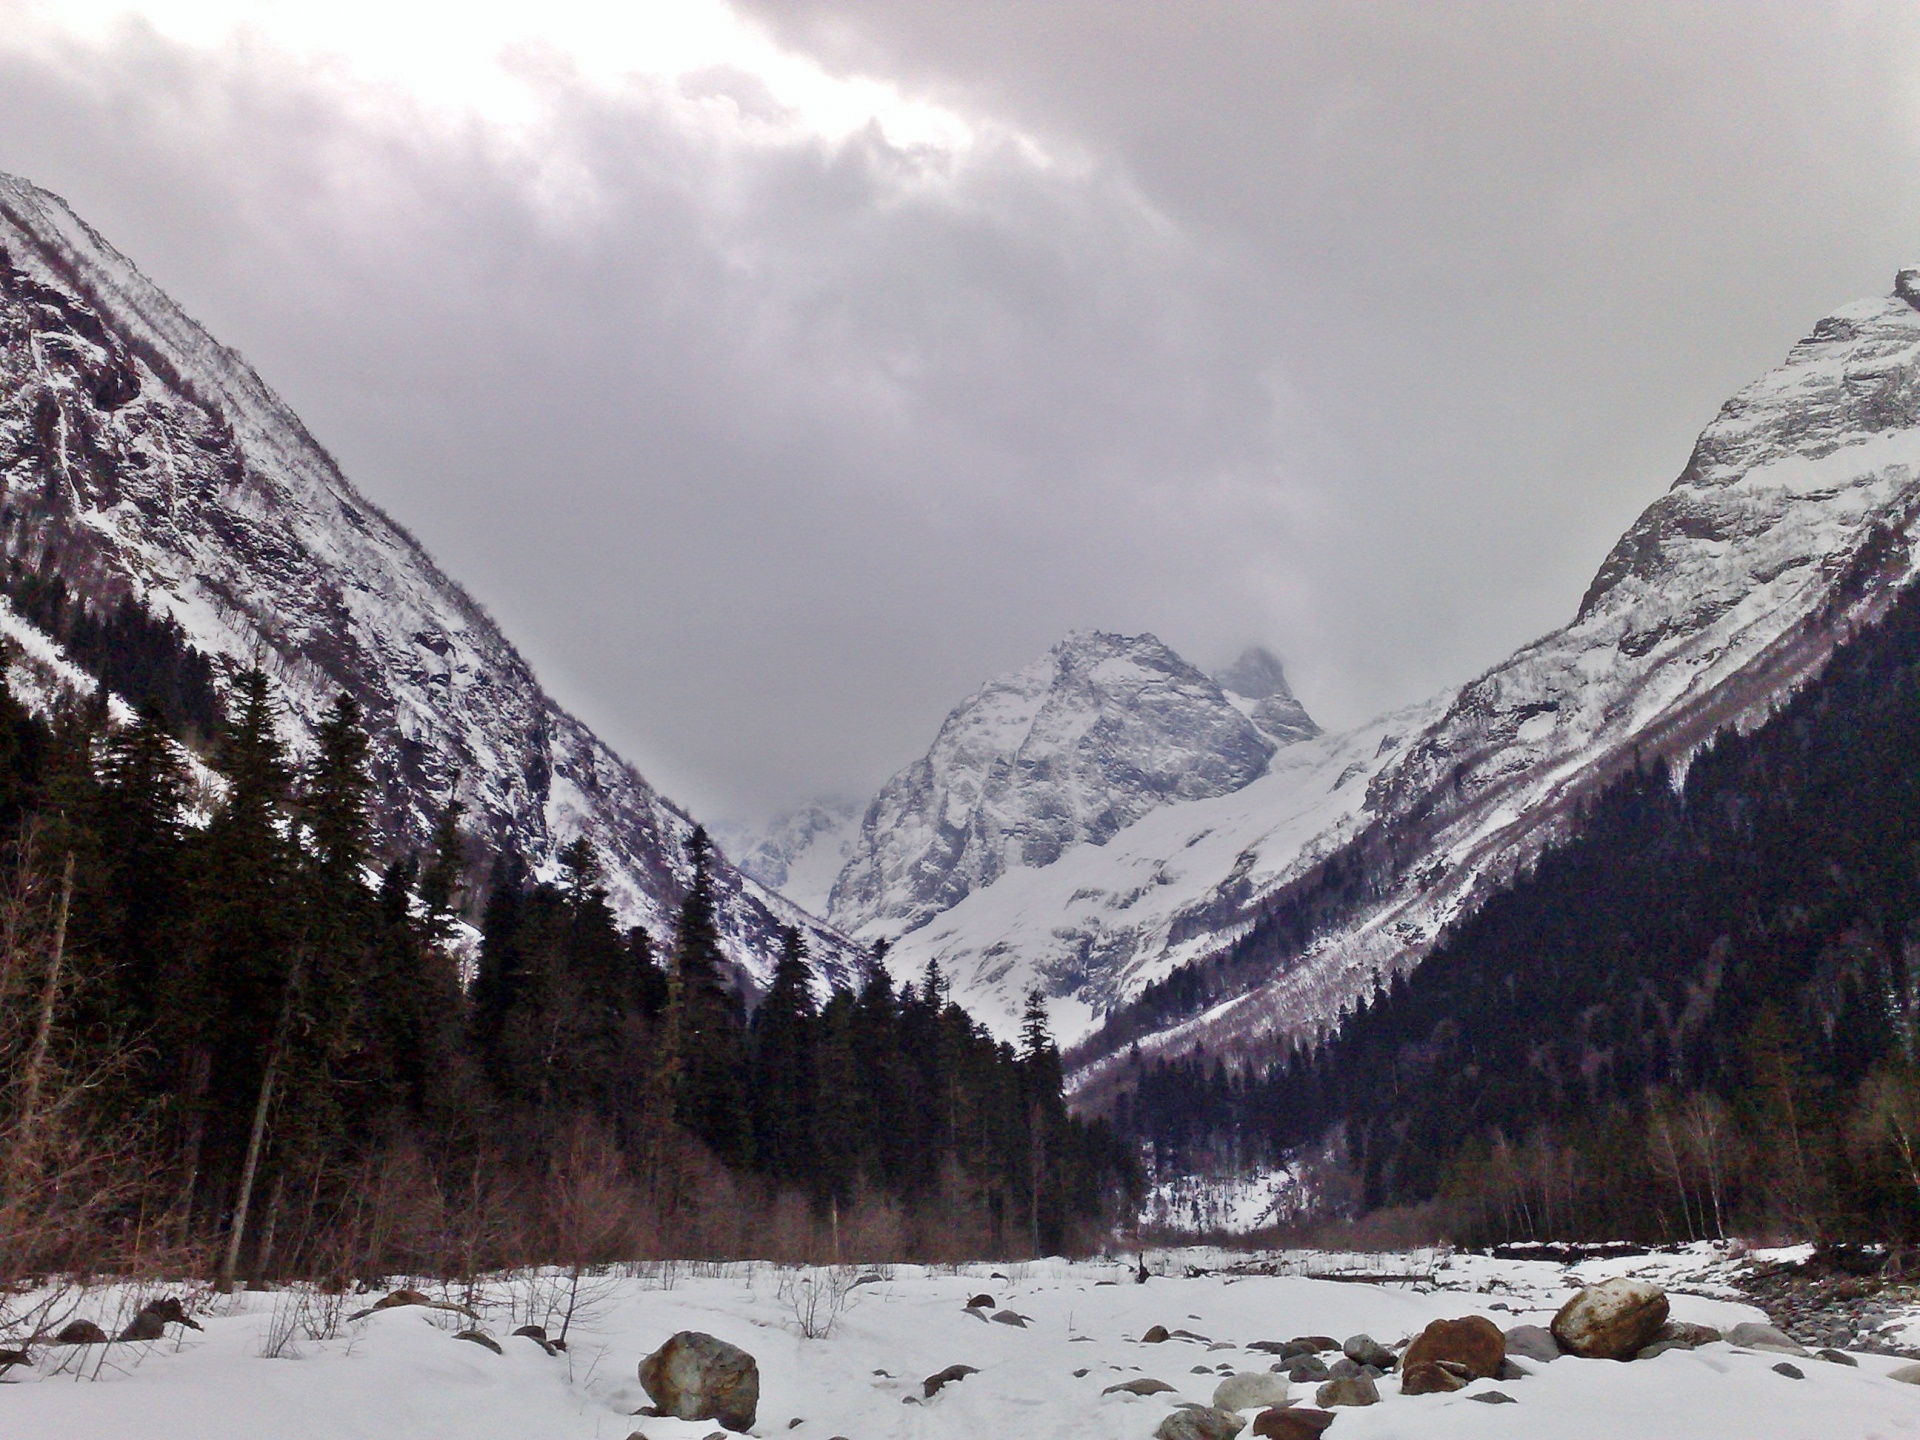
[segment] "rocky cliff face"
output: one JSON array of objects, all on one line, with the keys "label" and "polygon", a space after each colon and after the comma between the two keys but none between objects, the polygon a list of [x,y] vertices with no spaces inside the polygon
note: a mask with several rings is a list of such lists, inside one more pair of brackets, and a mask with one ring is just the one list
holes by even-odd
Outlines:
[{"label": "rocky cliff face", "polygon": [[[130,593],[181,622],[194,646],[234,666],[260,658],[286,702],[289,739],[301,745],[324,708],[343,690],[362,702],[375,737],[382,831],[394,842],[423,840],[444,801],[458,795],[481,839],[543,862],[571,837],[587,836],[604,857],[612,896],[624,919],[666,933],[685,883],[690,819],[548,696],[489,616],[404,532],[357,492],[297,419],[237,354],[217,343],[52,194],[0,175],[0,483],[5,484],[4,549],[33,563],[50,556],[70,585],[96,604]],[[832,968],[848,954],[843,939],[728,867],[721,867],[723,925],[733,958],[752,967],[785,922],[812,926],[815,952]]]},{"label": "rocky cliff face", "polygon": [[828,914],[835,924],[866,939],[908,933],[1010,871],[1048,868],[1077,846],[1100,846],[1156,808],[1238,791],[1263,773],[1276,745],[1210,680],[1154,637],[1075,632],[1037,662],[989,683],[949,715],[928,754],[888,782],[866,812],[852,855],[834,885]]},{"label": "rocky cliff face", "polygon": [[[1080,1084],[1098,1085],[1104,1052],[1138,1038],[1146,1048],[1246,1050],[1322,1026],[1381,976],[1419,961],[1442,928],[1564,832],[1581,798],[1640,760],[1662,755],[1680,764],[1720,727],[1752,723],[1912,579],[1920,474],[1920,275],[1904,272],[1891,296],[1849,306],[1818,324],[1777,369],[1736,395],[1702,434],[1686,469],[1608,554],[1572,621],[1457,690],[1344,735],[1321,736],[1281,750],[1265,777],[1230,795],[1168,807],[1049,870],[1010,873],[904,938],[897,958],[904,969],[938,958],[971,1003],[998,1007],[1036,978],[1063,1000],[1057,1016],[1090,1029],[1111,1009],[1121,1022],[1081,1052]],[[1211,958],[1191,1001],[1136,1004],[1146,986],[1189,962]]]},{"label": "rocky cliff face", "polygon": [[1225,694],[1277,745],[1284,746],[1321,735],[1321,729],[1289,689],[1281,661],[1263,646],[1248,647],[1232,664],[1214,673],[1213,678]]},{"label": "rocky cliff face", "polygon": [[860,830],[862,807],[851,801],[823,798],[794,807],[759,825],[723,825],[716,828],[716,838],[742,873],[815,915],[826,913],[833,884],[849,859]]}]

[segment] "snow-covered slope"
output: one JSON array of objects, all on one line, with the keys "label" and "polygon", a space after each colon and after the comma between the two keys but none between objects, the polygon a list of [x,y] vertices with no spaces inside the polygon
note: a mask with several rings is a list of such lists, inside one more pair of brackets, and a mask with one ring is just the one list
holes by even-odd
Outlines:
[{"label": "snow-covered slope", "polygon": [[856,802],[839,799],[819,799],[788,810],[759,825],[723,824],[714,827],[717,840],[742,873],[814,914],[825,914],[834,882],[848,861],[860,829],[862,809]]},{"label": "snow-covered slope", "polygon": [[1756,722],[1911,578],[1920,479],[1920,272],[1902,272],[1892,296],[1851,305],[1819,324],[1779,367],[1734,397],[1701,436],[1686,470],[1612,549],[1571,622],[1452,693],[1347,735],[1321,737],[1279,752],[1266,778],[1231,796],[1169,807],[1047,870],[1010,873],[903,939],[895,955],[903,972],[938,958],[968,1003],[1003,1004],[1036,977],[1063,1000],[1055,1016],[1069,1036],[1183,962],[1222,956],[1198,976],[1199,1007],[1163,994],[1130,1013],[1080,1054],[1079,1084],[1097,1085],[1103,1053],[1137,1038],[1149,1048],[1247,1050],[1324,1024],[1381,975],[1418,962],[1438,932],[1562,832],[1578,799],[1644,757],[1684,758],[1719,727]]},{"label": "snow-covered slope", "polygon": [[1081,845],[1100,846],[1143,816],[1170,804],[1230,794],[1262,775],[1275,744],[1227,698],[1221,688],[1154,637],[1075,631],[1034,664],[990,682],[948,715],[929,753],[889,781],[866,812],[852,855],[834,885],[828,915],[841,928],[864,938],[892,938],[916,929],[1004,874],[1050,866]]},{"label": "snow-covered slope", "polygon": [[[5,483],[5,550],[33,561],[51,552],[69,583],[95,602],[130,592],[182,623],[195,647],[236,664],[260,658],[286,701],[291,739],[301,744],[326,705],[345,690],[365,706],[380,762],[382,826],[392,840],[422,840],[444,801],[456,795],[469,806],[469,825],[488,842],[544,863],[563,842],[583,834],[600,850],[613,899],[626,921],[666,930],[688,876],[684,851],[693,822],[549,697],[485,611],[438,569],[416,542],[356,491],[297,419],[236,353],[220,345],[56,198],[26,182],[0,175],[0,482]],[[810,922],[795,906],[722,866],[722,920],[733,959],[770,955],[778,925]],[[832,966],[846,955],[844,941],[815,922],[814,952]]]}]

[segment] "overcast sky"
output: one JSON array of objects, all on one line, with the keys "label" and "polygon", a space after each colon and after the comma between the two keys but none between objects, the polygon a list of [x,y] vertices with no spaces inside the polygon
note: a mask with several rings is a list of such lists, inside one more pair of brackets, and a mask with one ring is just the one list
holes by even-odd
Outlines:
[{"label": "overcast sky", "polygon": [[1612,539],[1668,485],[1716,407],[1836,305],[1888,289],[1896,267],[1920,261],[1920,11],[1910,4],[1333,4],[1243,0],[720,0],[249,4],[237,0],[0,0],[0,166],[56,190],[278,388],[366,493],[400,519],[494,614],[558,696],[697,814],[738,817],[817,793],[861,797],[922,751],[954,702],[1076,627],[1153,631],[1203,666],[1257,640],[1280,652],[1309,710],[1335,728],[1462,681],[1568,617]]}]

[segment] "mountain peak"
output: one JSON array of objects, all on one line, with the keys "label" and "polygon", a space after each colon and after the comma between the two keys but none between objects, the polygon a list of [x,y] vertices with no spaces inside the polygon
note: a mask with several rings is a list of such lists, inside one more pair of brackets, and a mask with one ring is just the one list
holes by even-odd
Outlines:
[{"label": "mountain peak", "polygon": [[1265,647],[1257,644],[1247,647],[1231,664],[1215,672],[1212,678],[1228,696],[1246,702],[1237,706],[1270,738],[1282,746],[1313,738],[1323,732],[1290,690],[1281,660]]}]

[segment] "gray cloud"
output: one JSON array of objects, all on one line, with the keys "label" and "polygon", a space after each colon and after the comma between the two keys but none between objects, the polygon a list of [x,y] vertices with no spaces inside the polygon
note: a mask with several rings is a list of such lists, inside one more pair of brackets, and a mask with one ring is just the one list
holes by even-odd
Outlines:
[{"label": "gray cloud", "polygon": [[1257,637],[1281,649],[1309,706],[1336,725],[1458,680],[1566,616],[1613,535],[1666,484],[1716,405],[1832,304],[1881,289],[1917,239],[1915,32],[1892,7],[1744,9],[1367,9],[1363,23],[1321,6],[782,2],[761,9],[788,42],[852,73],[886,74],[979,120],[984,138],[960,159],[863,134],[742,143],[755,114],[777,123],[779,104],[754,76],[730,70],[607,91],[537,53],[525,62],[544,114],[532,145],[258,50],[188,51],[138,32],[57,55],[0,52],[0,164],[58,190],[276,383],[353,474],[492,608],[560,695],[696,810],[721,814],[833,789],[859,794],[920,750],[951,702],[1077,625],[1154,630],[1204,664]]}]

